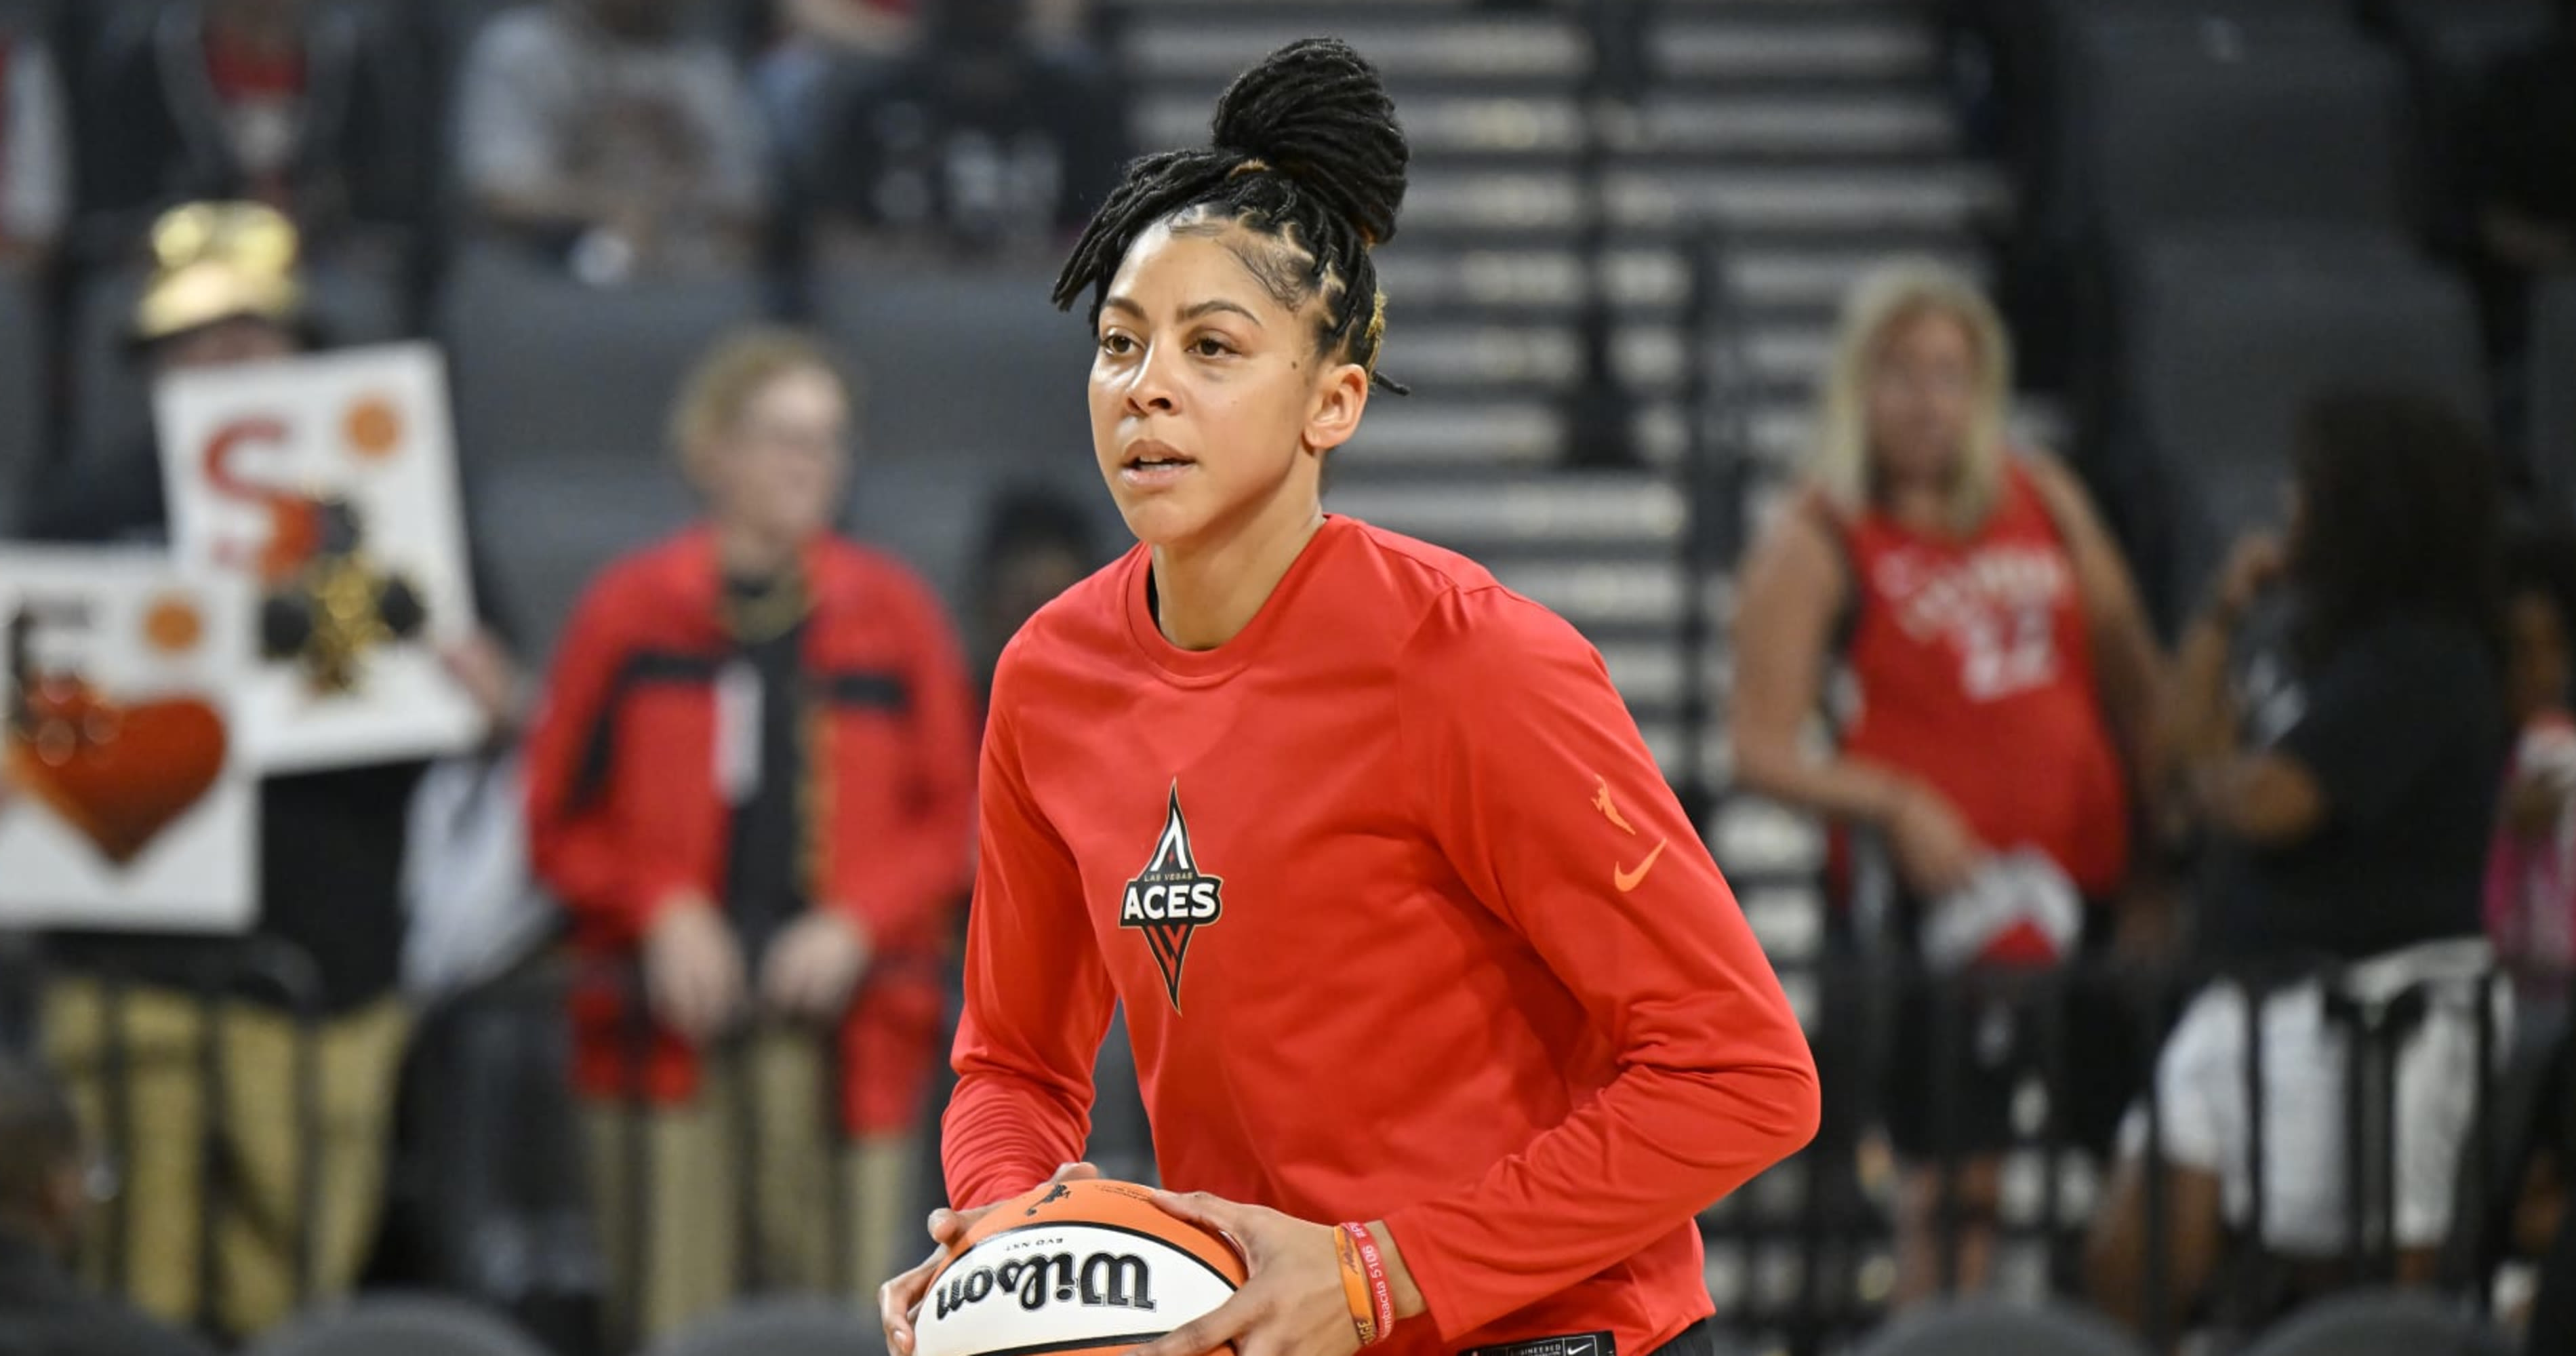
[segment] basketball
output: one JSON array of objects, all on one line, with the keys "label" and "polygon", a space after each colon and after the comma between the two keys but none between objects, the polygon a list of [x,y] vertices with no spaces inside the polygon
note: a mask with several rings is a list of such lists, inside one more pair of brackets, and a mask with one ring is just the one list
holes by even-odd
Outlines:
[{"label": "basketball", "polygon": [[993,1210],[968,1233],[964,1248],[935,1275],[916,1321],[917,1356],[1109,1356],[1153,1339],[1220,1306],[1246,1278],[1244,1265],[1226,1238],[1156,1208],[1148,1188],[1125,1182],[1081,1181],[1044,1186]]}]

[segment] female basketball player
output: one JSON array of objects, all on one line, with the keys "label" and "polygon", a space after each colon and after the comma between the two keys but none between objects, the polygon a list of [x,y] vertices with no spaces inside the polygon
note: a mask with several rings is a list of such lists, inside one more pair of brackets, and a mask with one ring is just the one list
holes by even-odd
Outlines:
[{"label": "female basketball player", "polygon": [[[1325,458],[1358,430],[1379,359],[1384,314],[1369,248],[1393,235],[1408,153],[1375,70],[1341,42],[1311,39],[1281,50],[1238,79],[1217,106],[1212,145],[1139,159],[1076,246],[1055,300],[1093,299],[1098,346],[1089,388],[1096,458],[1140,546],[1033,617],[999,663],[980,788],[982,843],[945,1156],[952,1198],[979,1208],[1034,1187],[1082,1151],[1095,1054],[1115,1001],[1124,1000],[1161,1168],[1173,1213],[1226,1230],[1246,1249],[1252,1279],[1227,1305],[1142,1349],[1147,1356],[1198,1356],[1232,1341],[1244,1356],[1346,1356],[1373,1335],[1408,1353],[1477,1348],[1579,1356],[1709,1347],[1697,1212],[1807,1141],[1817,1118],[1816,1076],[1800,1029],[1729,891],[1668,789],[1592,649],[1568,626],[1459,556],[1321,511]],[[933,1258],[881,1293],[891,1349],[904,1356]],[[1375,1323],[1370,1291],[1346,1292],[1342,1240],[1381,1263],[1395,1321]],[[952,1246],[975,1215],[941,1211],[931,1233]]]}]

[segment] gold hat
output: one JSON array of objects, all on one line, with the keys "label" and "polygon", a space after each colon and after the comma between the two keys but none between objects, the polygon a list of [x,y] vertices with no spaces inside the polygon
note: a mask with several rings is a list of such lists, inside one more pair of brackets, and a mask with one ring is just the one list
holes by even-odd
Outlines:
[{"label": "gold hat", "polygon": [[290,326],[301,322],[303,297],[298,273],[299,237],[296,227],[282,214],[264,205],[245,201],[185,204],[166,213],[155,223],[149,239],[156,267],[136,307],[133,338],[146,344],[237,317],[254,317]]}]

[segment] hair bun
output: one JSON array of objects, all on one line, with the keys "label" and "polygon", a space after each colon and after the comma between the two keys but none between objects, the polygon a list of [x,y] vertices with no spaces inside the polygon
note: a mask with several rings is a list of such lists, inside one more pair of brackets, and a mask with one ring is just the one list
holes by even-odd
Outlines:
[{"label": "hair bun", "polygon": [[1307,38],[1282,47],[1237,77],[1217,103],[1211,137],[1218,149],[1262,162],[1324,200],[1374,244],[1392,239],[1404,194],[1409,148],[1395,119],[1394,106],[1375,67],[1348,44],[1337,38]]}]

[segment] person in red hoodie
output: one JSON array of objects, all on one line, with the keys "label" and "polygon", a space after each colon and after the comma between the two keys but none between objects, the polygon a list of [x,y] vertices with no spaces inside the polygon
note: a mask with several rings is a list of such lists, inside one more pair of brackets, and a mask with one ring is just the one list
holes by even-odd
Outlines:
[{"label": "person in red hoodie", "polygon": [[1713,1348],[1696,1213],[1807,1142],[1819,1115],[1815,1070],[1800,1026],[1730,891],[1665,782],[1594,650],[1568,625],[1463,557],[1321,509],[1326,459],[1357,432],[1377,375],[1385,312],[1370,248],[1393,236],[1409,154],[1376,71],[1345,43],[1319,38],[1286,46],[1241,76],[1218,103],[1212,145],[1139,159],[1075,248],[1055,300],[1092,299],[1098,344],[1088,387],[1095,457],[1139,546],[1035,615],[998,663],[979,783],[980,855],[944,1156],[954,1209],[932,1216],[933,1256],[879,1291],[893,1356],[914,1356],[914,1316],[931,1274],[982,1210],[1082,1167],[1096,1048],[1123,999],[1162,1178],[1164,1209],[1229,1232],[1246,1251],[1251,1279],[1227,1304],[1140,1349],[1148,1356],[1197,1356],[1230,1343],[1249,1356],[1341,1356],[1380,1341],[1392,1351],[1631,1356]]},{"label": "person in red hoodie", "polygon": [[[758,331],[722,343],[688,383],[673,438],[709,509],[707,522],[610,566],[571,618],[530,745],[530,826],[536,868],[572,912],[578,946],[595,961],[575,995],[576,1080],[593,1105],[591,1154],[624,1311],[647,1337],[726,1302],[738,1280],[843,1287],[884,1275],[941,1024],[949,921],[968,877],[973,763],[973,701],[951,625],[930,590],[898,562],[831,534],[852,421],[850,392],[823,349],[794,333]],[[815,1033],[837,1032],[843,1124],[856,1135],[854,1166],[842,1173],[816,1141],[825,1117]],[[836,1180],[853,1185],[838,1226],[824,1208]],[[638,962],[647,1014],[632,1011],[625,965]],[[737,1238],[737,1190],[749,1192],[752,1237]],[[851,1271],[828,1277],[838,1229]]]}]

